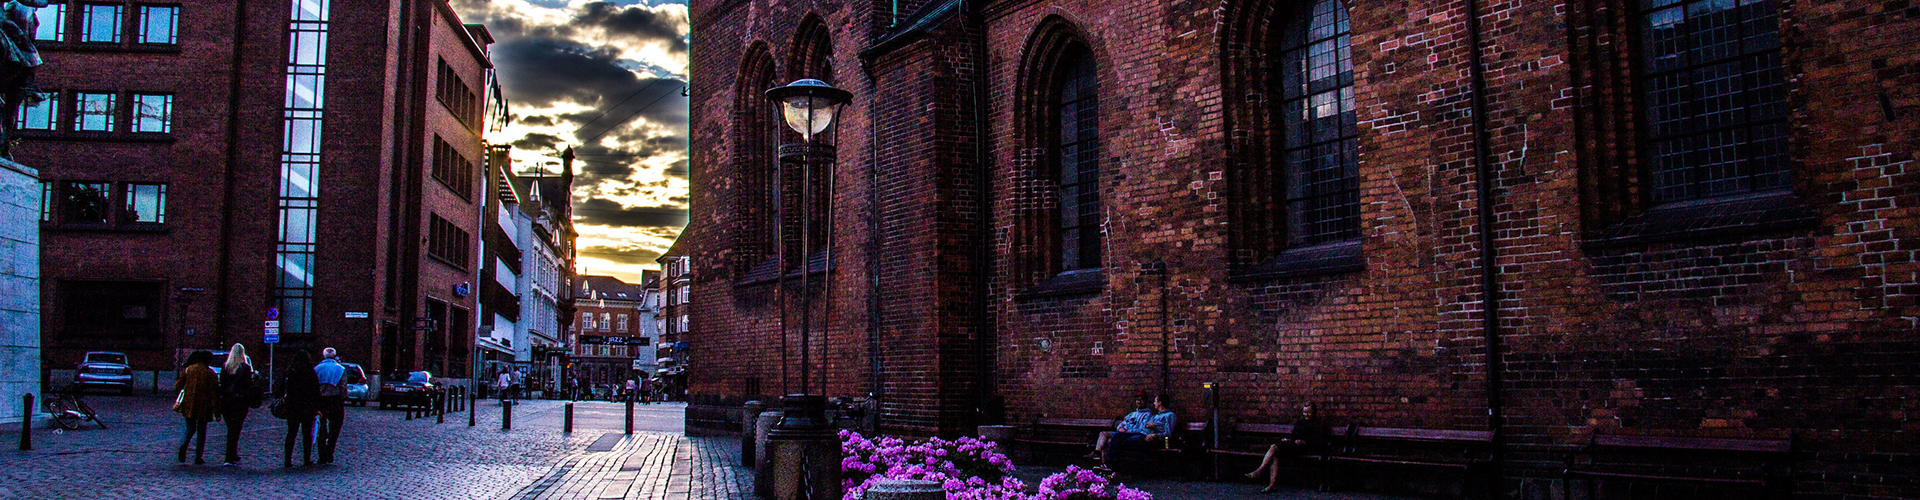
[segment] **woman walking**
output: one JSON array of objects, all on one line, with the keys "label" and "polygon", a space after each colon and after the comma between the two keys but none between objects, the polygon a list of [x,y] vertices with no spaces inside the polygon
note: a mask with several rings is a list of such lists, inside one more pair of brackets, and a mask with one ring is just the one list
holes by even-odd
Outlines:
[{"label": "woman walking", "polygon": [[218,382],[215,375],[209,365],[212,361],[212,354],[206,351],[196,351],[188,356],[185,368],[175,382],[175,390],[180,391],[173,409],[185,418],[185,432],[177,453],[177,461],[185,463],[188,445],[198,440],[194,464],[204,464],[205,433],[208,421],[212,420],[216,411]]},{"label": "woman walking", "polygon": [[230,349],[227,360],[219,377],[221,416],[226,425],[226,448],[224,466],[233,466],[239,461],[238,450],[239,438],[245,421],[250,409],[258,406],[261,392],[256,387],[256,374],[242,344],[234,343]]},{"label": "woman walking", "polygon": [[312,465],[313,428],[319,405],[319,381],[309,354],[303,349],[295,353],[289,367],[283,373],[277,388],[282,398],[282,412],[288,425],[283,454],[283,467],[293,467],[292,458],[296,440],[301,444],[304,465]]}]

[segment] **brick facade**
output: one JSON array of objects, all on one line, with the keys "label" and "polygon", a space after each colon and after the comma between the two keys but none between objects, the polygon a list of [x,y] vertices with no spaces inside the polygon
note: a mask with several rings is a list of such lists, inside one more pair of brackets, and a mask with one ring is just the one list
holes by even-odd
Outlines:
[{"label": "brick facade", "polygon": [[[161,5],[126,2],[66,3],[65,39],[40,43],[47,62],[38,72],[41,88],[64,91],[55,130],[27,131],[15,158],[42,166],[45,181],[102,181],[112,185],[108,205],[118,204],[133,183],[162,183],[167,186],[165,223],[133,223],[117,218],[103,224],[43,223],[47,366],[71,366],[88,350],[126,350],[136,370],[174,370],[186,350],[218,348],[240,341],[264,356],[261,320],[276,301],[284,153],[292,2],[187,1]],[[315,195],[313,239],[311,334],[284,325],[281,349],[333,347],[376,374],[425,369],[441,374],[464,372],[472,342],[474,297],[455,293],[456,284],[477,282],[473,262],[447,262],[428,256],[427,233],[433,215],[464,232],[468,250],[478,245],[481,174],[475,169],[468,186],[447,186],[432,177],[436,136],[473,164],[482,163],[484,117],[456,118],[434,94],[438,80],[454,73],[482,97],[488,69],[485,28],[463,25],[444,2],[391,2],[374,6],[333,4],[325,20],[324,82]],[[74,130],[75,92],[113,92],[124,101],[138,94],[172,95],[168,133],[139,132],[129,128],[139,113],[117,104],[118,124],[106,133]],[[113,328],[82,329],[76,289],[96,296],[119,294],[125,305],[103,314],[123,314],[138,332],[103,339]],[[100,44],[81,38],[80,7],[120,5],[123,41]],[[146,43],[144,17],[149,7],[177,8],[177,35],[172,43]],[[443,304],[435,331],[414,332],[415,319],[431,316],[430,300]],[[440,59],[454,70],[436,74]]]},{"label": "brick facade", "polygon": [[[1286,126],[1262,76],[1275,68],[1274,31],[1302,2],[1255,1],[902,3],[802,2],[726,0],[693,3],[693,78],[710,83],[693,94],[693,219],[680,245],[695,263],[690,348],[709,361],[689,367],[693,402],[721,406],[798,390],[798,287],[748,278],[761,256],[742,257],[767,221],[752,211],[772,159],[748,130],[769,63],[775,86],[791,80],[810,18],[825,22],[835,85],[856,95],[837,128],[832,266],[815,298],[816,356],[828,396],[875,394],[888,432],[955,435],[987,421],[1114,416],[1137,391],[1167,391],[1184,415],[1199,414],[1200,384],[1217,381],[1222,421],[1284,422],[1296,404],[1316,400],[1324,418],[1341,423],[1496,431],[1507,496],[1547,498],[1565,452],[1593,433],[1796,439],[1800,458],[1794,489],[1804,496],[1916,497],[1912,413],[1920,317],[1913,120],[1920,63],[1904,45],[1920,34],[1920,9],[1905,2],[1771,2],[1779,27],[1788,187],[1678,202],[1656,202],[1643,68],[1627,48],[1639,44],[1639,2],[1349,2],[1353,114],[1357,129],[1358,238],[1345,244],[1287,246],[1272,177]],[[1052,224],[1060,214],[1047,117],[1051,57],[1084,45],[1098,73],[1102,260],[1098,270],[1062,274]]]}]

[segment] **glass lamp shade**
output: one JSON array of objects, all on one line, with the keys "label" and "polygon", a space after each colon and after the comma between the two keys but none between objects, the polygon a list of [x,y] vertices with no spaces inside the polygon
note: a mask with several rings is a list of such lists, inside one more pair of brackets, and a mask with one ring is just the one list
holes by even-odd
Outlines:
[{"label": "glass lamp shade", "polygon": [[811,141],[813,135],[822,131],[831,125],[839,108],[825,97],[807,96],[787,97],[781,104],[781,110],[785,121],[788,126],[802,135],[805,140]]},{"label": "glass lamp shade", "polygon": [[801,134],[806,141],[811,142],[814,136],[831,126],[841,108],[851,100],[851,93],[833,87],[817,79],[802,79],[785,86],[770,89],[766,94],[780,110],[783,119],[790,128]]}]

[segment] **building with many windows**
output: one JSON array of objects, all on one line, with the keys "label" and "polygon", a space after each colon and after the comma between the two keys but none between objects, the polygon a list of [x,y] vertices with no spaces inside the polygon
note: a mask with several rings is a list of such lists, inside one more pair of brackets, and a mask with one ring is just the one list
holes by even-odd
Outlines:
[{"label": "building with many windows", "polygon": [[571,221],[571,189],[573,174],[569,155],[562,172],[554,176],[542,171],[512,173],[509,146],[492,146],[489,157],[488,182],[494,186],[486,210],[490,215],[485,222],[479,320],[481,327],[475,341],[481,349],[479,374],[490,380],[502,370],[525,369],[532,384],[550,389],[563,380],[554,376],[564,356],[572,301],[569,289],[572,283],[575,233]]},{"label": "building with many windows", "polygon": [[[1311,0],[1293,1],[693,0],[692,102],[692,223],[675,251],[691,260],[690,426],[726,426],[739,402],[798,392],[878,398],[881,432],[952,436],[986,425],[1049,418],[1112,418],[1140,392],[1168,393],[1181,415],[1217,415],[1219,423],[1286,423],[1308,401],[1326,423],[1457,431],[1489,436],[1487,472],[1502,479],[1491,497],[1559,498],[1570,453],[1594,441],[1651,443],[1666,438],[1791,440],[1795,495],[1920,497],[1910,405],[1920,388],[1920,275],[1917,171],[1920,13],[1905,2],[1714,0],[1528,2]],[[804,77],[823,80],[854,94],[823,147],[799,147],[764,91]],[[1616,456],[1646,474],[1733,474],[1755,463],[1670,449],[1664,457]],[[1742,497],[1715,487],[1579,479],[1597,498]],[[1380,484],[1452,484],[1414,479]]]},{"label": "building with many windows", "polygon": [[[649,294],[645,289],[610,276],[579,276],[573,294],[577,318],[574,322],[568,344],[571,348],[568,374],[585,388],[620,387],[628,378],[649,379],[656,365],[656,341],[660,338],[655,319],[657,310],[648,300]],[[643,282],[657,281],[658,271],[643,271]]]},{"label": "building with many windows", "polygon": [[22,109],[16,123],[25,139],[14,151],[20,162],[42,166],[41,232],[44,236],[45,359],[50,366],[69,366],[88,350],[127,351],[136,370],[173,370],[186,351],[244,343],[264,355],[272,338],[278,350],[333,348],[379,375],[421,370],[464,377],[472,345],[483,185],[483,132],[490,124],[490,36],[483,26],[463,24],[444,1],[349,3],[324,0],[135,2],[58,0],[39,10],[36,38],[47,61],[36,78],[48,99]]}]

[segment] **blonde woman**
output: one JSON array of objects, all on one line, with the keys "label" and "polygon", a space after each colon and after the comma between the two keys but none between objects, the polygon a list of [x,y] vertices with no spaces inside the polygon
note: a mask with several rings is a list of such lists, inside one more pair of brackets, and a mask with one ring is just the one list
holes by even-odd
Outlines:
[{"label": "blonde woman", "polygon": [[239,440],[245,420],[251,408],[259,407],[265,392],[256,386],[256,373],[243,345],[236,343],[231,347],[219,378],[221,415],[226,425],[226,452],[223,466],[232,466],[239,462],[238,450]]}]

